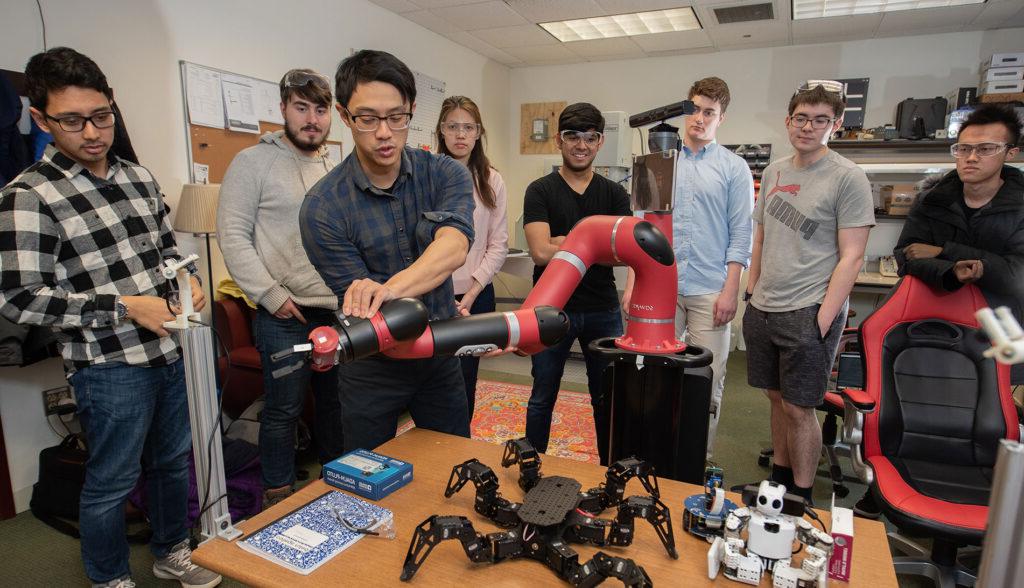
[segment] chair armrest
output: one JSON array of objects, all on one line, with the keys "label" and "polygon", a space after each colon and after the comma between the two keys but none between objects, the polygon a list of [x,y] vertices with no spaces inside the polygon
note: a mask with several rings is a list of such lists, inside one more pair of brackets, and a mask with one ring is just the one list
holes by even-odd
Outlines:
[{"label": "chair armrest", "polygon": [[855,388],[843,388],[836,391],[844,399],[844,404],[852,406],[857,412],[864,413],[869,413],[874,412],[876,405],[875,401],[863,390]]}]

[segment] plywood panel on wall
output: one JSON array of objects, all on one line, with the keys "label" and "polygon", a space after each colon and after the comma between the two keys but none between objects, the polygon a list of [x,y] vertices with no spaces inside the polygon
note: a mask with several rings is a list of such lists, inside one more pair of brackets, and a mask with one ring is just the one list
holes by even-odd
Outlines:
[{"label": "plywood panel on wall", "polygon": [[[228,167],[236,154],[242,150],[257,143],[263,133],[282,130],[283,126],[278,124],[260,121],[260,134],[247,133],[190,124],[189,131],[191,135],[192,155],[192,162],[209,166],[209,183],[221,183]],[[341,145],[339,141],[327,141],[327,143]]]},{"label": "plywood panel on wall", "polygon": [[[562,110],[566,107],[567,103],[563,101],[559,102],[529,103],[521,103],[520,146],[520,154],[555,154],[559,152],[555,142],[558,118]],[[548,140],[541,142],[531,140],[533,121],[538,118],[545,118],[548,122]]]}]

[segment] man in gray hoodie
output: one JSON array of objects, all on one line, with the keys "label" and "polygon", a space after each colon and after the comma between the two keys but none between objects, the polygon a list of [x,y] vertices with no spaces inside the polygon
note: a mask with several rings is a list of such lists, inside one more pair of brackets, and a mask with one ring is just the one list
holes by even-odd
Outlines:
[{"label": "man in gray hoodie", "polygon": [[326,157],[324,145],[330,129],[332,95],[328,78],[307,68],[289,71],[280,82],[281,108],[286,130],[263,135],[257,145],[241,151],[230,164],[221,188],[217,224],[219,242],[228,271],[246,295],[258,305],[253,328],[264,372],[265,407],[261,419],[259,439],[265,506],[270,506],[290,495],[295,479],[294,456],[295,429],[308,387],[312,383],[316,407],[315,435],[321,464],[342,455],[341,411],[335,370],[314,373],[306,366],[276,380],[270,373],[289,364],[288,360],[272,361],[271,354],[306,341],[308,333],[315,327],[332,324],[338,300],[309,261],[302,247],[297,216],[307,191],[336,165]]}]

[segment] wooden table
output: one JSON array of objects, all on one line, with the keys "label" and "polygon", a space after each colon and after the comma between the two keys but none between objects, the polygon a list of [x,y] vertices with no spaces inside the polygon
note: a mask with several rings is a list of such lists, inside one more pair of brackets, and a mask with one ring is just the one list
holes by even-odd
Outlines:
[{"label": "wooden table", "polygon": [[[453,465],[475,456],[493,469],[500,480],[502,494],[514,502],[523,499],[517,483],[518,467],[500,468],[502,446],[418,429],[414,429],[378,448],[380,453],[414,463],[414,481],[379,502],[395,513],[397,537],[393,541],[367,536],[306,577],[296,574],[218,538],[205,544],[193,553],[193,562],[252,586],[448,586],[457,583],[475,586],[508,587],[566,586],[553,571],[535,560],[515,560],[493,565],[470,563],[457,540],[446,540],[437,546],[409,584],[398,581],[413,529],[431,514],[449,514],[469,517],[478,532],[486,534],[500,529],[473,511],[475,489],[470,483],[449,500],[442,495]],[[703,490],[695,485],[660,479],[661,498],[671,510],[679,560],[669,558],[651,526],[644,520],[636,520],[636,541],[628,548],[606,547],[605,553],[630,558],[643,566],[657,586],[743,586],[721,577],[715,582],[708,580],[706,555],[710,544],[683,532],[681,518],[684,498]],[[855,517],[855,543],[852,585],[878,588],[897,584],[883,524]],[[604,481],[605,467],[543,455],[542,474],[574,477],[587,489]],[[329,487],[317,480],[271,509],[238,525],[245,533],[255,530],[322,494]],[[593,546],[573,545],[583,562],[599,549]],[[644,493],[641,485],[634,479],[626,489],[627,496]],[[770,577],[766,575],[761,584],[770,587]],[[622,585],[611,578],[606,585]],[[603,515],[614,519],[614,509]],[[821,518],[828,524],[829,518],[825,512]]]}]

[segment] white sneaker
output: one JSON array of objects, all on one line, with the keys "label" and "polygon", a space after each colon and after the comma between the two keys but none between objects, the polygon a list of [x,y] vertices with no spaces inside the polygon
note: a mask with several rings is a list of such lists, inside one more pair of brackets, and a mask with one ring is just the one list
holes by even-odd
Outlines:
[{"label": "white sneaker", "polygon": [[133,588],[137,587],[129,575],[128,576],[103,583],[93,583],[91,588]]}]

